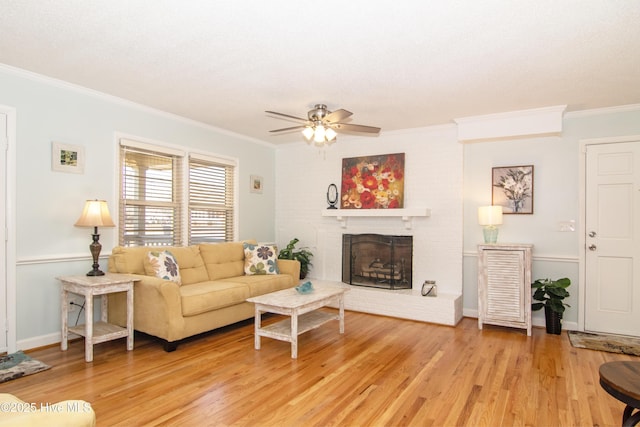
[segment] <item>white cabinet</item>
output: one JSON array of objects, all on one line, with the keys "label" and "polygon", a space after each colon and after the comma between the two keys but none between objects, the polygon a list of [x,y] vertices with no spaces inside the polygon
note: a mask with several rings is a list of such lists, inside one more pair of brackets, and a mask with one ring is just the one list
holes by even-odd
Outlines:
[{"label": "white cabinet", "polygon": [[497,243],[478,245],[478,325],[480,330],[484,324],[489,324],[526,329],[527,335],[531,335],[531,261],[533,244],[507,244]]}]

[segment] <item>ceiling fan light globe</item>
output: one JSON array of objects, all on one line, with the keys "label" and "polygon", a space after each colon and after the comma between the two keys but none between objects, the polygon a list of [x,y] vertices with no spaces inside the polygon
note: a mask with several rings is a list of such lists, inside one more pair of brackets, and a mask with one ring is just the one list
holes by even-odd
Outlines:
[{"label": "ceiling fan light globe", "polygon": [[307,140],[307,141],[311,141],[311,140],[314,135],[314,131],[312,127],[305,127],[302,133]]},{"label": "ceiling fan light globe", "polygon": [[337,133],[331,128],[327,128],[325,133],[325,137],[327,141],[332,141],[336,139]]},{"label": "ceiling fan light globe", "polygon": [[320,125],[316,127],[314,135],[314,141],[318,143],[323,142],[324,142],[325,138],[325,134],[326,132],[324,126]]}]

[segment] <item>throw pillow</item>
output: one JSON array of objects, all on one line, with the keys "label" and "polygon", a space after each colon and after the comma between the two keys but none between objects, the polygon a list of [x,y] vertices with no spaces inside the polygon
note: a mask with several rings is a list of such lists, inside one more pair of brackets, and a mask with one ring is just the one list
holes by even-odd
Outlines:
[{"label": "throw pillow", "polygon": [[180,285],[181,283],[180,271],[176,260],[173,254],[169,251],[150,251],[147,255],[147,259],[151,270],[156,277],[172,281]]},{"label": "throw pillow", "polygon": [[264,245],[258,244],[256,245],[244,242],[243,244],[245,260],[244,268],[245,274],[250,275],[280,274],[277,264],[277,249],[275,245]]}]

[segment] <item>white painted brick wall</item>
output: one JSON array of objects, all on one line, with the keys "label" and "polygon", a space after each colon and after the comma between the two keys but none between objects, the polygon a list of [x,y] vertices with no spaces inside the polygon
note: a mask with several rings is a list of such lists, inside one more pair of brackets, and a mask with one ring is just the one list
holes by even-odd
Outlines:
[{"label": "white painted brick wall", "polygon": [[[308,246],[314,254],[310,278],[341,281],[342,233],[372,233],[414,236],[413,287],[419,290],[424,280],[436,280],[440,295],[451,295],[455,305],[456,297],[462,294],[463,228],[462,196],[463,158],[463,146],[457,141],[454,125],[383,133],[378,137],[345,137],[340,135],[336,143],[323,150],[302,143],[288,145],[276,150],[276,241],[281,248],[296,236],[303,246]],[[327,208],[326,193],[329,184],[334,183],[340,188],[342,159],[352,157],[405,152],[405,207],[431,208],[431,217],[415,218],[411,230],[406,230],[400,218],[349,218],[345,229],[335,218],[321,217],[321,211]],[[397,309],[388,308],[394,313],[379,313],[399,317],[406,308],[407,301],[394,300],[393,304]],[[455,308],[451,312],[437,314],[444,320],[455,318]],[[437,304],[431,302],[428,311],[438,312]],[[431,322],[435,315],[427,315]]]},{"label": "white painted brick wall", "polygon": [[419,290],[387,290],[358,286],[347,285],[340,282],[335,282],[312,280],[314,287],[320,287],[326,284],[334,286],[340,285],[350,289],[345,295],[345,309],[400,318],[454,326],[462,319],[462,296],[460,295],[438,293],[437,297],[426,297],[421,295]]}]

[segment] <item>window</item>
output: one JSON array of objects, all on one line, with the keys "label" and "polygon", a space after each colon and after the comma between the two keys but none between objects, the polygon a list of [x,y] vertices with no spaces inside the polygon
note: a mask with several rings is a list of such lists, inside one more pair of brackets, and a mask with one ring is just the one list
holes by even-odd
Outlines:
[{"label": "window", "polygon": [[202,156],[190,155],[189,162],[189,244],[217,241],[232,241],[234,234],[234,211],[233,207],[234,193],[234,166],[215,159],[208,159]]},{"label": "window", "polygon": [[121,138],[120,145],[120,169],[119,244],[125,246],[168,246],[220,241],[233,241],[235,227],[234,200],[235,162],[196,154],[187,154],[181,151]]}]

